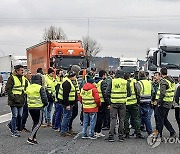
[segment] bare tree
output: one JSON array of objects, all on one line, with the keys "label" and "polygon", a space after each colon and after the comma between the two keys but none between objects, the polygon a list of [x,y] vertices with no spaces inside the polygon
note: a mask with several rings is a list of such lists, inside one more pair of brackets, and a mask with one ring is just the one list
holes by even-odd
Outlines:
[{"label": "bare tree", "polygon": [[83,38],[83,46],[86,52],[86,56],[88,60],[89,59],[91,62],[93,60],[93,56],[94,57],[101,51],[101,47],[99,43],[95,40],[89,37],[90,36],[86,36],[84,37]]},{"label": "bare tree", "polygon": [[66,34],[64,32],[61,27],[49,26],[51,27],[47,28],[44,30],[43,39],[47,41],[50,40],[66,40],[67,38]]}]

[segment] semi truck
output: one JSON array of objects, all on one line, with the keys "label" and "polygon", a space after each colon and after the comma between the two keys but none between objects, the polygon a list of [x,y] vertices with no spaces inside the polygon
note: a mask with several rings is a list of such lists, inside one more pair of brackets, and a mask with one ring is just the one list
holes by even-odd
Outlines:
[{"label": "semi truck", "polygon": [[168,74],[175,78],[177,81],[177,79],[180,74],[180,34],[168,33],[158,33],[158,50],[156,50],[153,54],[153,64],[157,67],[157,71],[161,71],[159,70],[163,67],[166,67],[168,71]]},{"label": "semi truck", "polygon": [[119,69],[123,70],[124,72],[133,73],[134,73],[134,72],[139,70],[139,65],[138,58],[129,58],[121,57],[120,60]]},{"label": "semi truck", "polygon": [[31,47],[26,49],[27,53],[27,68],[31,70],[32,74],[35,74],[37,69],[38,68],[42,68],[45,73],[47,73],[48,68],[59,69],[61,68],[66,70],[72,65],[77,65],[81,67],[83,70],[83,68],[87,68],[88,64],[88,62],[86,58],[86,54],[84,49],[82,45],[82,41],[78,40],[72,41],[66,41],[52,40],[50,41],[45,41],[35,45]]}]

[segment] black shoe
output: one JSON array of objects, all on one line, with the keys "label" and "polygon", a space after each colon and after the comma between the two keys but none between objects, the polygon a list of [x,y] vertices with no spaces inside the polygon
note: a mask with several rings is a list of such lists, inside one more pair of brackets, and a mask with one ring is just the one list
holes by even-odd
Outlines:
[{"label": "black shoe", "polygon": [[119,140],[117,141],[122,142],[124,141],[124,137],[123,136],[119,136]]},{"label": "black shoe", "polygon": [[144,135],[143,137],[142,134],[137,134],[136,137],[136,139],[145,139]]},{"label": "black shoe", "polygon": [[27,143],[28,143],[32,145],[37,144],[37,141],[31,140],[33,139],[28,138]]},{"label": "black shoe", "polygon": [[140,126],[140,130],[144,132],[146,132],[145,127],[144,126]]},{"label": "black shoe", "polygon": [[175,133],[170,133],[170,138],[176,138],[176,133],[174,132]]},{"label": "black shoe", "polygon": [[130,136],[128,132],[126,135],[125,133],[125,138],[128,139],[130,138]]},{"label": "black shoe", "polygon": [[10,123],[9,123],[6,125],[11,133],[13,133],[12,130]]},{"label": "black shoe", "polygon": [[13,132],[11,136],[14,137],[20,137],[20,135],[16,132],[14,132],[14,134]]},{"label": "black shoe", "polygon": [[102,130],[109,130],[109,128],[107,127],[103,127]]},{"label": "black shoe", "polygon": [[108,140],[110,142],[114,142],[114,137],[113,136],[110,136],[104,140]]}]

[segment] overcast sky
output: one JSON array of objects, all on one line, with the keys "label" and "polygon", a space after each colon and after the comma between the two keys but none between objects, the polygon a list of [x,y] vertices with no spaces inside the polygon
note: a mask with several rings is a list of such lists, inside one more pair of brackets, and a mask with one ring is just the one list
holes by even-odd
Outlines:
[{"label": "overcast sky", "polygon": [[42,38],[44,29],[52,25],[61,27],[70,40],[77,40],[82,39],[82,36],[86,36],[88,32],[88,18],[89,20],[89,35],[100,43],[102,47],[102,51],[97,56],[110,56],[119,57],[123,55],[125,57],[134,57],[143,58],[145,57],[147,48],[152,47],[157,47],[157,32],[167,32],[180,33],[180,0],[0,0],[0,56],[9,54],[20,55],[26,55],[26,48],[27,48],[44,40]]}]

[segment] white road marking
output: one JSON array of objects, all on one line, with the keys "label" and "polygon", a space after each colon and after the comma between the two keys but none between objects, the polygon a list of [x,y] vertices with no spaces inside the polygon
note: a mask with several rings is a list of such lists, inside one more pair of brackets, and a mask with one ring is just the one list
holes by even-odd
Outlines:
[{"label": "white road marking", "polygon": [[10,120],[11,119],[11,115],[13,114],[9,113],[7,114],[1,115],[0,118],[0,123],[3,123]]}]

